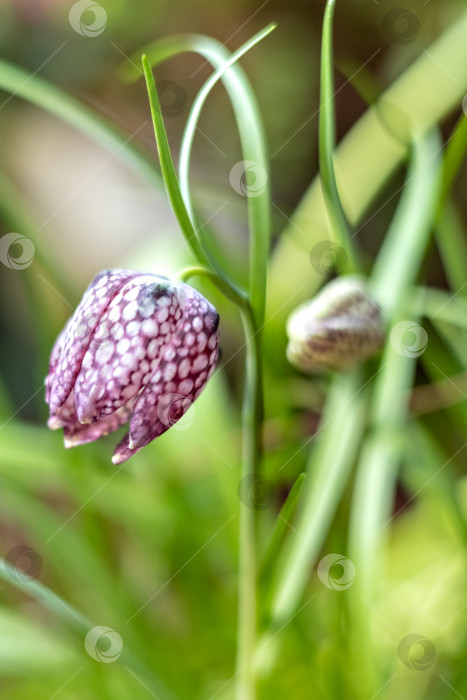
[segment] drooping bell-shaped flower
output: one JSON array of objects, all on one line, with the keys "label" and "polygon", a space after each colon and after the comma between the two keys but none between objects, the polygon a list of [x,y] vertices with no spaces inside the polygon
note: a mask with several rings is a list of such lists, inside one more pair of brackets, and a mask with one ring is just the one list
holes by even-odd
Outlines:
[{"label": "drooping bell-shaped flower", "polygon": [[314,299],[299,306],[290,316],[287,323],[287,332],[289,339],[287,350],[287,359],[295,366],[305,372],[319,372],[327,368],[336,370],[350,368],[379,351],[384,343],[385,333],[380,307],[370,297],[363,279],[356,276],[344,276],[329,282]]},{"label": "drooping bell-shaped flower", "polygon": [[100,273],[90,285],[77,309],[58,338],[51,353],[49,373],[46,379],[46,399],[50,409],[49,427],[53,429],[63,428],[66,448],[96,440],[129,422],[129,431],[116,448],[113,458],[115,464],[122,463],[178,421],[202,391],[215,368],[218,356],[218,312],[204,297],[189,285],[152,274],[146,274],[125,270],[113,270]]}]

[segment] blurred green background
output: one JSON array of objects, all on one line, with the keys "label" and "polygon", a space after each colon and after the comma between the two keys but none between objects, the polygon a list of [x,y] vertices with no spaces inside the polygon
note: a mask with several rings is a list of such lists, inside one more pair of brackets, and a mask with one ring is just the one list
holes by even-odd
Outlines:
[{"label": "blurred green background", "polygon": [[[116,437],[65,452],[60,434],[47,431],[43,384],[52,343],[92,278],[103,268],[127,267],[171,275],[190,260],[160,180],[146,91],[142,80],[129,84],[121,80],[121,68],[147,43],[173,33],[207,33],[234,50],[272,20],[279,27],[241,60],[261,107],[271,161],[273,256],[299,202],[318,170],[319,55],[323,0],[218,3],[211,0],[121,0],[100,3],[102,23],[93,36],[82,35],[68,20],[73,3],[60,0],[3,0],[0,4],[0,58],[61,89],[98,113],[154,164],[152,180],[124,162],[122,150],[91,139],[62,120],[19,98],[26,84],[20,79],[17,92],[0,92],[0,234],[17,232],[33,242],[32,262],[19,269],[0,263],[0,548],[12,568],[4,572],[0,598],[0,690],[8,700],[78,698],[122,700],[147,697],[209,700],[233,697],[237,588],[237,540],[239,487],[242,333],[236,311],[208,284],[196,284],[220,309],[223,365],[185,420],[117,470],[109,460]],[[367,607],[368,625],[360,629],[348,601],[353,589],[333,590],[310,568],[304,608],[276,633],[258,658],[261,698],[467,698],[466,449],[467,405],[465,288],[455,284],[435,243],[422,263],[422,283],[455,293],[452,320],[427,321],[428,350],[419,358],[396,490],[388,489],[387,506],[395,516],[385,534],[381,585]],[[374,100],[462,14],[464,0],[339,0],[335,19],[336,105],[339,141]],[[260,549],[266,547],[271,527],[295,479],[306,467],[309,437],[316,431],[330,378],[308,378],[294,371],[284,359],[285,331],[278,305],[270,310],[264,355],[266,382],[265,460],[266,494],[260,509]],[[248,232],[245,199],[230,185],[229,172],[242,157],[231,106],[222,85],[216,85],[202,114],[193,155],[192,180],[199,218],[214,231],[216,246],[241,281],[246,277]],[[155,69],[170,144],[176,157],[190,105],[212,69],[201,57],[187,53]],[[360,227],[357,239],[369,271],[395,210],[405,174],[400,168],[373,200],[371,216]],[[354,483],[351,475],[316,563],[329,553],[346,551]],[[450,198],[451,224],[465,249],[467,168],[461,167]],[[117,635],[90,642],[94,655],[85,648],[85,630],[94,625],[112,628]],[[37,580],[73,607],[61,609],[34,586]],[[461,103],[440,126],[446,140],[463,111]],[[410,653],[401,643],[411,633],[429,639]],[[284,263],[284,304],[296,272]],[[305,269],[316,288],[324,281],[311,263]],[[100,663],[97,657],[112,648],[117,655],[115,663]],[[391,12],[404,5],[399,26]],[[275,276],[274,298],[281,299],[281,286]],[[21,244],[9,251],[14,260],[21,255]],[[85,27],[93,23],[92,13],[82,17]],[[91,623],[76,619],[75,609]],[[417,653],[425,665],[416,669]],[[359,605],[367,605],[359,588]]]}]

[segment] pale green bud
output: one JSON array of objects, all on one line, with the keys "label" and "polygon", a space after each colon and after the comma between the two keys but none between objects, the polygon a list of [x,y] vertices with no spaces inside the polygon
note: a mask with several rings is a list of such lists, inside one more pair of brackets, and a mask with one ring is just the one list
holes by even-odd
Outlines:
[{"label": "pale green bud", "polygon": [[352,367],[380,350],[384,342],[385,332],[380,308],[370,297],[367,291],[364,279],[356,276],[342,276],[328,283],[317,295],[314,299],[299,306],[290,316],[287,323],[287,332],[289,339],[287,350],[287,359],[295,366],[305,372],[319,372],[327,368],[337,370]]}]

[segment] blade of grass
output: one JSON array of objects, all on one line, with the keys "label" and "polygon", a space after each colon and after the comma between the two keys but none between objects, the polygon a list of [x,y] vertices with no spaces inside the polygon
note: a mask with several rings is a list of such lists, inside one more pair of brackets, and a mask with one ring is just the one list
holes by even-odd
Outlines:
[{"label": "blade of grass", "polygon": [[462,221],[455,205],[452,199],[448,197],[445,202],[443,207],[438,216],[435,227],[436,242],[443,264],[444,269],[450,286],[455,292],[465,287],[467,264],[467,243]]},{"label": "blade of grass", "polygon": [[319,161],[321,184],[327,214],[333,236],[345,250],[348,256],[348,271],[356,271],[356,258],[348,224],[338,192],[333,163],[333,155],[336,141],[335,130],[335,121],[332,36],[333,19],[336,0],[327,0],[323,21],[322,36],[320,87],[319,143]]},{"label": "blade of grass", "polygon": [[[378,107],[372,106],[350,130],[336,150],[334,161],[338,173],[344,210],[352,225],[361,224],[372,202],[407,156],[413,134],[420,134],[440,122],[452,109],[459,109],[467,88],[467,11],[463,10],[452,23],[395,81],[378,101],[378,106],[384,104],[400,115],[405,125],[404,142],[393,137],[381,121]],[[268,326],[267,333],[272,333],[267,341],[279,348],[283,342],[280,331],[290,311],[301,301],[310,297],[322,282],[321,275],[314,275],[309,263],[309,254],[313,245],[329,236],[329,228],[319,179],[315,178],[302,199],[274,250],[268,277],[268,314],[275,314],[275,323]],[[284,269],[294,269],[294,275],[284,276]],[[447,70],[453,79],[445,79]],[[302,286],[297,294],[297,280]]]},{"label": "blade of grass", "polygon": [[[224,50],[218,51],[219,66],[215,72],[205,83],[196,98],[189,115],[181,146],[179,171],[181,191],[192,218],[194,214],[190,194],[189,173],[190,159],[193,141],[201,112],[208,95],[216,83],[225,75],[225,83],[234,111],[241,142],[244,161],[250,161],[258,165],[267,173],[267,162],[264,133],[257,103],[246,76],[241,70],[229,71],[236,61],[272,31],[276,25],[271,24],[257,34],[230,56],[227,60],[223,58]],[[264,318],[266,283],[266,262],[268,257],[270,239],[269,186],[262,193],[248,197],[249,222],[250,226],[250,266],[249,283],[250,301],[254,310],[258,326],[262,325]]]},{"label": "blade of grass", "polygon": [[[143,49],[151,67],[183,52],[191,52],[200,53],[218,71],[230,97],[239,129],[244,157],[248,154],[248,159],[263,169],[267,181],[264,190],[256,196],[248,198],[250,238],[250,298],[254,311],[257,325],[261,326],[264,315],[266,280],[266,262],[269,251],[270,227],[270,205],[269,180],[264,133],[256,100],[247,78],[238,64],[232,65],[225,71],[225,64],[231,60],[231,55],[220,42],[202,35],[188,34],[174,36],[152,43]],[[187,137],[181,161],[181,182],[188,177],[188,173],[191,137]],[[273,29],[275,25],[270,25],[239,50],[240,54],[256,43]],[[126,80],[138,79],[139,74],[130,64],[126,63],[122,68],[122,74]],[[192,211],[188,198],[185,205]],[[189,192],[189,187],[184,186],[184,192]]]},{"label": "blade of grass", "polygon": [[374,296],[390,320],[403,309],[408,290],[414,285],[429,239],[429,235],[434,222],[441,183],[440,166],[442,147],[439,136],[436,132],[430,132],[425,136],[414,141],[413,155],[400,201],[373,268],[370,281]]},{"label": "blade of grass", "polygon": [[430,319],[434,316],[440,320],[463,328],[467,328],[467,298],[461,294],[455,295],[445,290],[430,288],[418,287],[414,289],[406,307],[409,314],[412,313],[419,316],[424,316]]},{"label": "blade of grass", "polygon": [[[164,181],[173,210],[185,239],[197,261],[203,266],[211,267],[211,262],[199,241],[198,236],[184,202],[180,189],[168,142],[155,82],[153,74],[147,59],[143,54],[142,61],[143,69],[147,88],[157,147]],[[244,295],[242,291],[235,287],[234,283],[227,279],[221,270],[216,270],[218,276],[215,281],[218,287],[230,298],[235,298],[240,307],[244,305]]]},{"label": "blade of grass", "polygon": [[442,259],[446,274],[452,288],[457,291],[465,285],[465,271],[467,267],[467,244],[460,219],[450,193],[456,178],[464,161],[467,149],[467,118],[463,113],[455,126],[445,152],[443,163],[443,177],[435,231],[437,246]]},{"label": "blade of grass", "polygon": [[[26,595],[30,596],[64,622],[68,627],[72,629],[82,638],[83,642],[86,635],[95,625],[59,596],[37,580],[20,577],[16,569],[0,557],[0,578]],[[176,700],[174,695],[153,672],[149,672],[124,646],[122,656],[129,666],[136,669],[158,693],[162,693],[165,699]]]},{"label": "blade of grass", "polygon": [[287,533],[292,518],[295,512],[305,478],[305,474],[303,473],[298,476],[291,489],[276,519],[270,538],[269,543],[265,552],[258,578],[260,586],[267,586],[270,580],[272,571],[275,564],[279,551]]},{"label": "blade of grass", "polygon": [[467,118],[463,113],[455,126],[452,133],[453,134],[445,151],[443,167],[443,181],[442,185],[439,205],[441,209],[449,194],[465,158],[467,149]]},{"label": "blade of grass", "polygon": [[277,564],[272,589],[272,599],[270,615],[273,630],[291,617],[297,609],[313,565],[320,551],[348,480],[366,423],[367,396],[369,380],[365,382],[360,369],[350,372],[336,375],[333,380],[317,434],[313,438],[313,443],[306,470],[307,477],[301,493],[294,530],[289,536]]},{"label": "blade of grass", "polygon": [[[349,601],[355,632],[351,639],[352,652],[360,665],[362,698],[377,691],[383,681],[372,659],[372,645],[370,631],[371,608],[374,604],[376,583],[383,580],[381,560],[393,500],[407,417],[409,392],[415,371],[416,357],[405,355],[389,333],[382,359],[382,370],[375,384],[370,414],[372,430],[363,446],[357,470],[350,517],[349,554],[356,567],[358,574],[350,592]],[[438,201],[441,181],[441,152],[439,135],[434,131],[414,142],[413,156],[402,197],[373,269],[371,284],[374,295],[387,315],[390,328],[406,318],[405,301],[417,276],[427,248]]]}]

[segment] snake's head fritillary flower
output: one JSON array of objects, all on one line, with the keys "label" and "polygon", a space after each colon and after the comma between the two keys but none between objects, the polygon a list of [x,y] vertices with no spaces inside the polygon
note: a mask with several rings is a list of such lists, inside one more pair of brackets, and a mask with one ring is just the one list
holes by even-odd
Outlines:
[{"label": "snake's head fritillary flower", "polygon": [[380,308],[370,297],[363,279],[355,276],[344,276],[329,282],[314,299],[299,306],[288,319],[287,330],[289,341],[287,349],[287,356],[292,365],[306,372],[319,372],[327,368],[336,370],[350,368],[379,351],[384,343],[385,331]]},{"label": "snake's head fritillary flower", "polygon": [[125,270],[111,270],[100,273],[90,285],[77,309],[58,338],[52,351],[46,385],[46,399],[50,409],[49,428],[54,429],[63,428],[66,448],[96,440],[129,422],[129,431],[116,448],[113,458],[115,464],[122,463],[177,422],[200,394],[216,366],[218,355],[218,312],[204,297],[189,285],[152,274],[146,274]]}]

